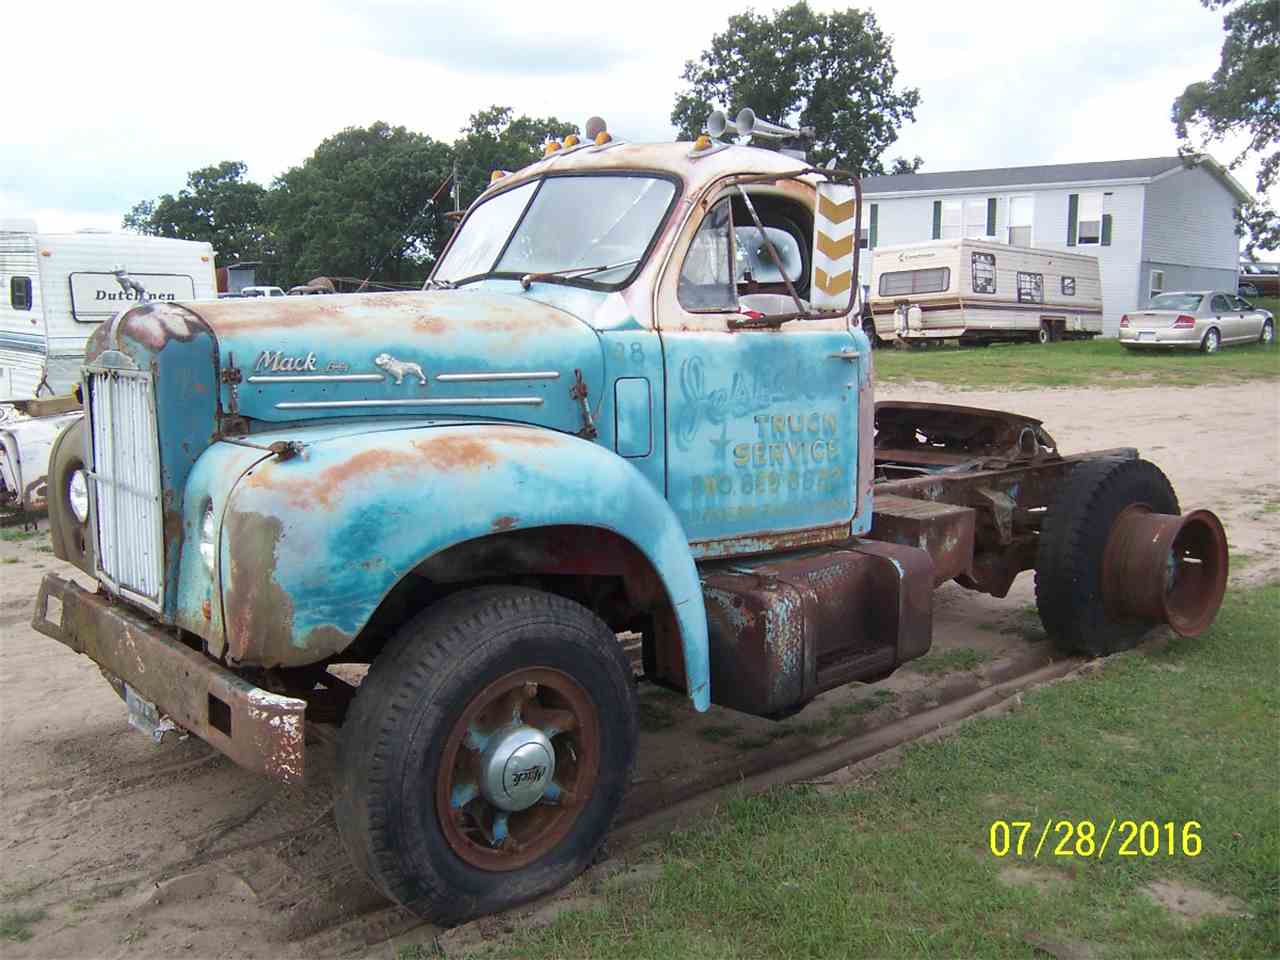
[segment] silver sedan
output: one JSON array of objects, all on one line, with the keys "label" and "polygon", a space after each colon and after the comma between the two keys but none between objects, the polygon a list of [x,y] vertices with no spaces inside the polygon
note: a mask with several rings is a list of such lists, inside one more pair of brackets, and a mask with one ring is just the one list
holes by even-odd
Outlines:
[{"label": "silver sedan", "polygon": [[1118,338],[1122,346],[1131,349],[1189,348],[1212,354],[1224,345],[1250,343],[1272,344],[1275,336],[1275,320],[1270,311],[1256,307],[1236,294],[1218,290],[1207,291],[1171,292],[1156,295],[1147,309],[1121,316]]}]

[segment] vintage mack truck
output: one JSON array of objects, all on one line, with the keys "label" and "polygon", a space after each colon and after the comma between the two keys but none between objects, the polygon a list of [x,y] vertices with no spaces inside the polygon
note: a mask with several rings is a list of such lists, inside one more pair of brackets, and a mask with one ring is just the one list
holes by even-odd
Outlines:
[{"label": "vintage mack truck", "polygon": [[[873,404],[871,354],[856,304],[859,180],[772,149],[732,142],[624,143],[593,122],[584,140],[550,144],[543,160],[495,179],[469,210],[421,292],[136,305],[93,333],[80,387],[87,417],[60,437],[52,454],[49,502],[55,553],[97,579],[96,593],[49,573],[36,600],[34,627],[97,662],[142,729],[184,728],[251,769],[288,782],[303,778],[308,729],[337,731],[336,822],[353,859],[388,896],[437,921],[455,921],[525,901],[569,881],[596,856],[627,789],[638,737],[635,671],[616,635],[639,633],[643,679],[684,693],[699,711],[714,703],[764,717],[784,718],[834,686],[882,678],[930,648],[932,591],[947,580],[1003,597],[1019,572],[1033,569],[1043,625],[1063,649],[1098,656],[1132,645],[1153,623],[1194,635],[1214,619],[1228,572],[1223,527],[1205,510],[1183,515],[1165,475],[1131,449],[1064,455],[1037,420],[996,411],[917,403]],[[341,663],[370,665],[359,685],[339,679]]]}]

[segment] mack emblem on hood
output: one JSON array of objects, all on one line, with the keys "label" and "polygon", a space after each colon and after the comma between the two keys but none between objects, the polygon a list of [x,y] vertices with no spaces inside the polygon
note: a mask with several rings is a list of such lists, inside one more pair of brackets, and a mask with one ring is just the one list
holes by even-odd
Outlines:
[{"label": "mack emblem on hood", "polygon": [[322,365],[315,352],[309,351],[304,354],[289,354],[279,350],[266,350],[259,353],[253,368],[253,375],[248,378],[251,383],[300,381],[317,382],[384,381],[389,375],[397,386],[403,384],[406,376],[416,378],[418,385],[427,386],[428,380],[421,366],[418,362],[400,360],[385,351],[373,357],[373,364],[383,373],[349,373],[350,367],[346,361],[335,360]]}]

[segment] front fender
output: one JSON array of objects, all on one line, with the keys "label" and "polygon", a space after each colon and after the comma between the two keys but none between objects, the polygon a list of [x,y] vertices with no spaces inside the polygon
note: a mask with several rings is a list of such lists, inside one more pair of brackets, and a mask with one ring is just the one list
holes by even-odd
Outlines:
[{"label": "front fender", "polygon": [[709,704],[707,628],[700,583],[683,528],[665,500],[633,465],[597,444],[542,428],[495,423],[426,426],[345,436],[307,445],[304,455],[283,460],[269,457],[248,470],[231,493],[222,518],[220,552],[223,609],[229,656],[243,664],[294,666],[326,659],[349,646],[393,587],[418,566],[450,547],[500,531],[562,525],[604,528],[626,539],[645,556],[664,584],[680,630],[689,695],[700,711]]}]

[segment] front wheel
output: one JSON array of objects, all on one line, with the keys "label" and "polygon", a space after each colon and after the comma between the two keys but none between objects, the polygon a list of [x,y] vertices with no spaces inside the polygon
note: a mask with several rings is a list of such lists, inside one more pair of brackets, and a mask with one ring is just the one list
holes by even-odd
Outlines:
[{"label": "front wheel", "polygon": [[1266,320],[1263,324],[1259,337],[1259,343],[1265,346],[1271,345],[1274,341],[1274,326],[1272,320]]},{"label": "front wheel", "polygon": [[561,887],[593,861],[623,801],[636,749],[638,716],[630,665],[610,629],[586,608],[558,596],[524,588],[496,587],[460,592],[403,627],[374,663],[347,718],[340,745],[335,815],[350,856],[388,896],[431,920],[451,923],[507,908]]},{"label": "front wheel", "polygon": [[1214,354],[1219,350],[1221,343],[1221,339],[1219,331],[1215,328],[1210,328],[1205,334],[1201,342],[1200,351],[1206,354]]}]

